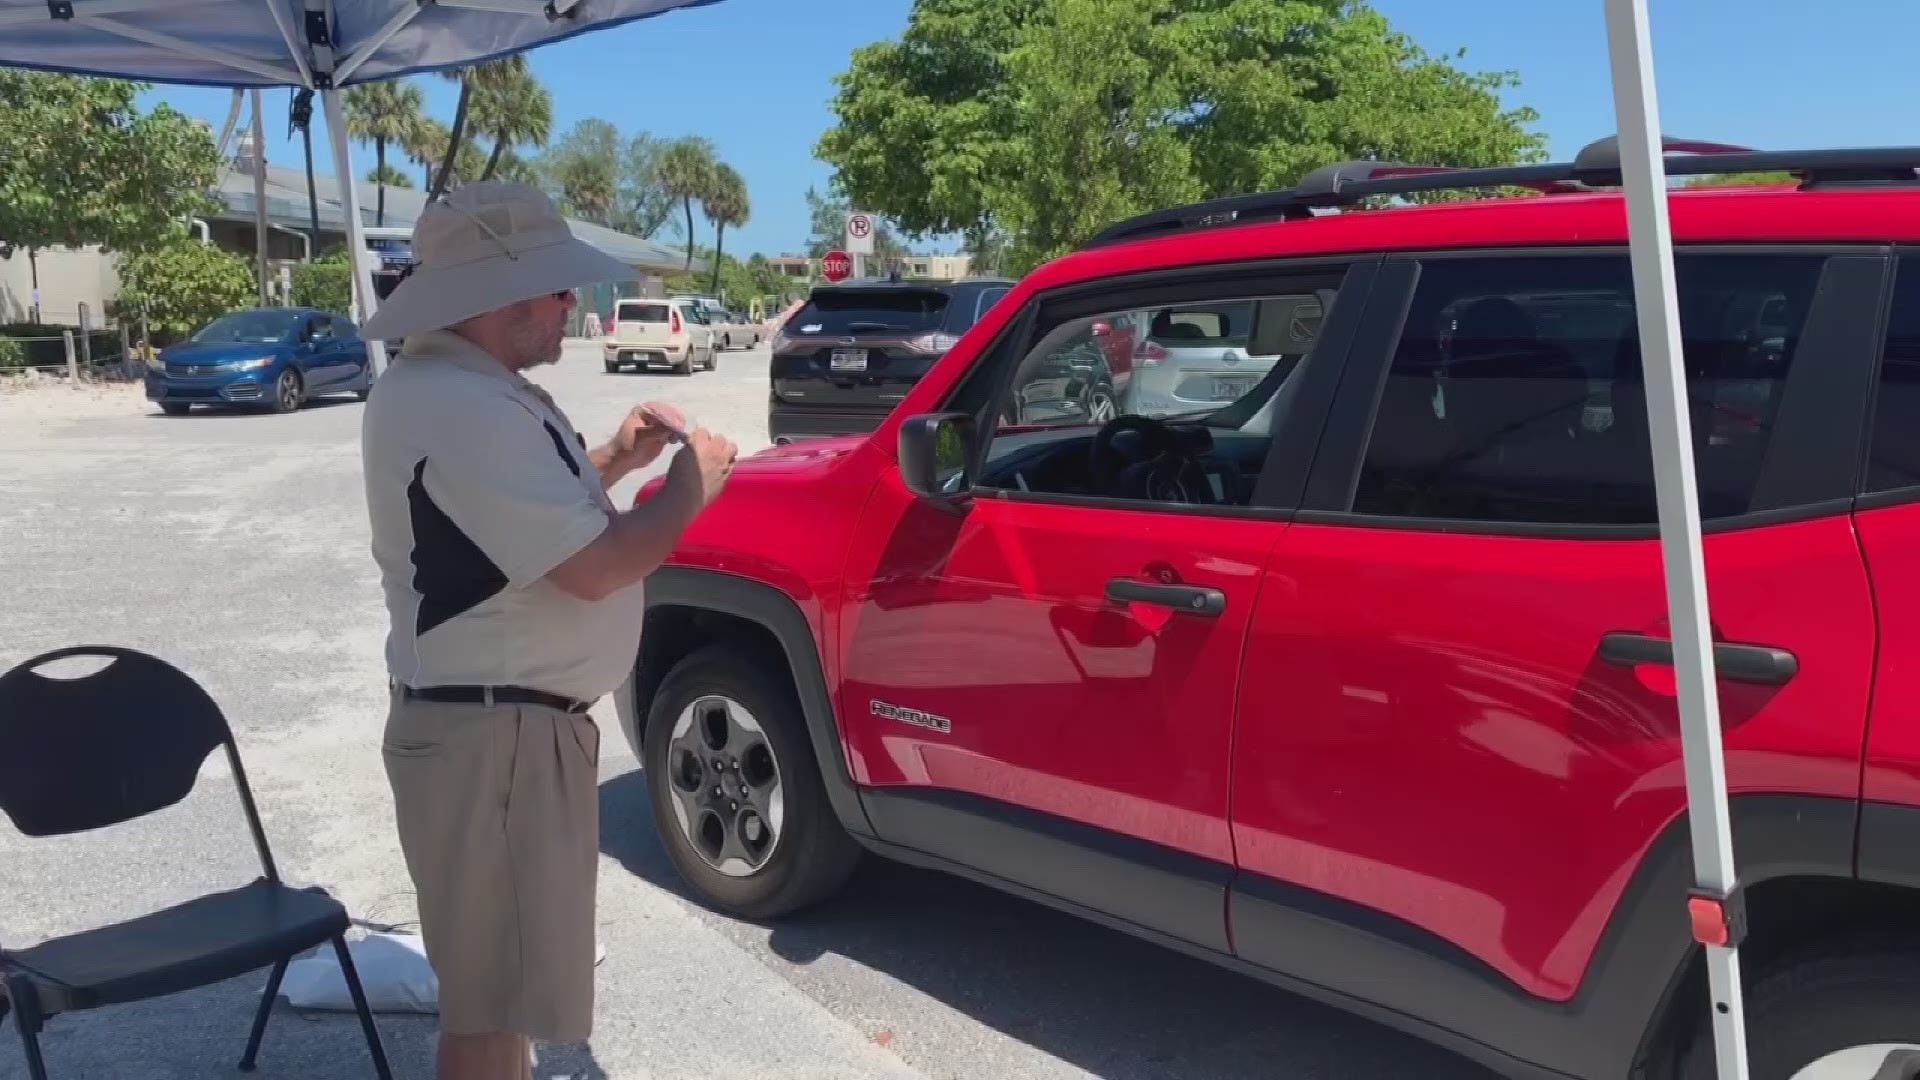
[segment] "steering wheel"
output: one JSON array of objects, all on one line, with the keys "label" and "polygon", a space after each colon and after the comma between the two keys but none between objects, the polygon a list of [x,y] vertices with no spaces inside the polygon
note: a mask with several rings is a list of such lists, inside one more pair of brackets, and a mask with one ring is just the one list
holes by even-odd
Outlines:
[{"label": "steering wheel", "polygon": [[1123,414],[1103,424],[1089,447],[1089,472],[1093,490],[1100,495],[1166,503],[1213,504],[1217,502],[1209,479],[1198,458],[1211,448],[1211,435],[1204,429],[1177,429],[1152,418],[1135,414]]}]

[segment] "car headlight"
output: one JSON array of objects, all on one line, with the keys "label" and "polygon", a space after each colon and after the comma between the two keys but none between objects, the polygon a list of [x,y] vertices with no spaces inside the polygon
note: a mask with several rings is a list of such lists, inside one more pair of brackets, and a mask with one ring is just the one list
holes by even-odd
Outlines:
[{"label": "car headlight", "polygon": [[250,371],[263,369],[272,365],[276,358],[271,356],[263,356],[238,362],[232,366],[233,370],[240,371]]}]

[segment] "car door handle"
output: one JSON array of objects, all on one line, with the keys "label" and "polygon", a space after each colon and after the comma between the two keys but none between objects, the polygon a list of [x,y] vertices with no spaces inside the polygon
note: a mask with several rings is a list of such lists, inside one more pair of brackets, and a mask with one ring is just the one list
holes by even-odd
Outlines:
[{"label": "car door handle", "polygon": [[1114,578],[1105,585],[1105,596],[1110,601],[1140,603],[1166,607],[1182,613],[1216,618],[1225,611],[1226,599],[1222,590],[1198,586],[1154,583],[1127,578]]},{"label": "car door handle", "polygon": [[[1798,658],[1790,651],[1775,647],[1725,643],[1714,643],[1714,663],[1718,676],[1729,681],[1761,685],[1784,685],[1798,673]],[[1673,661],[1672,641],[1665,639],[1630,633],[1609,633],[1602,636],[1599,652],[1600,658],[1609,663],[1624,666],[1647,664],[1671,665]]]}]

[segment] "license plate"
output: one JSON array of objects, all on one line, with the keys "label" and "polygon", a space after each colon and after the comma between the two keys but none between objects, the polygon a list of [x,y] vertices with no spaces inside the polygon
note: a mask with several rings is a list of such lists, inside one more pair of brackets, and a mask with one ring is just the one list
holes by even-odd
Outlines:
[{"label": "license plate", "polygon": [[1246,393],[1254,383],[1250,380],[1239,378],[1213,378],[1212,383],[1213,387],[1212,396],[1216,399],[1236,399]]},{"label": "license plate", "polygon": [[837,349],[830,352],[830,370],[837,372],[856,372],[868,370],[868,351],[864,349]]}]

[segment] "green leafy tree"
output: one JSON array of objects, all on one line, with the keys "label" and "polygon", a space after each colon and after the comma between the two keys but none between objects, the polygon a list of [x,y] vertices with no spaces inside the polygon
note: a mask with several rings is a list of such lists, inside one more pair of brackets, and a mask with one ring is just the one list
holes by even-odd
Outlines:
[{"label": "green leafy tree", "polygon": [[336,247],[312,261],[294,266],[291,271],[291,301],[296,306],[313,308],[351,316],[351,268],[345,247]]},{"label": "green leafy tree", "polygon": [[33,288],[38,289],[37,254],[44,247],[99,245],[110,250],[136,251],[182,234],[185,218],[211,210],[210,191],[220,166],[219,152],[207,128],[164,105],[142,115],[133,104],[144,85],[120,81],[0,70],[0,255],[21,247],[28,253]]},{"label": "green leafy tree", "polygon": [[1506,109],[1500,95],[1517,84],[1509,73],[1473,73],[1454,66],[1464,55],[1430,56],[1359,0],[916,0],[903,38],[858,49],[832,103],[838,124],[822,135],[816,152],[835,169],[838,186],[860,206],[890,218],[911,236],[962,233],[973,247],[1004,236],[1007,269],[1017,272],[1068,250],[1108,223],[1154,208],[1233,193],[1284,188],[1315,167],[1353,158],[1478,167],[1539,159],[1545,140],[1527,129],[1538,117],[1530,108]]},{"label": "green leafy tree", "polygon": [[420,135],[423,123],[423,96],[419,86],[403,81],[381,81],[351,87],[345,92],[344,103],[348,133],[354,139],[372,144],[375,152],[376,204],[375,225],[384,226],[385,188],[390,185],[411,187],[411,183],[397,183],[392,179],[400,176],[398,169],[389,167],[386,156],[388,145],[396,145],[411,155],[413,143]]},{"label": "green leafy tree", "polygon": [[1686,178],[1681,182],[1681,186],[1691,188],[1761,186],[1771,186],[1795,183],[1797,179],[1791,172],[1782,171],[1757,173],[1709,174]]},{"label": "green leafy tree", "polygon": [[704,214],[716,231],[715,253],[716,257],[713,272],[713,290],[720,289],[720,254],[723,250],[725,228],[743,226],[750,217],[750,203],[744,179],[732,166],[719,162],[714,169],[710,189],[702,201]]},{"label": "green leafy tree", "polygon": [[686,274],[692,273],[694,224],[693,205],[696,200],[704,200],[713,190],[716,161],[713,145],[703,137],[690,136],[672,142],[662,151],[657,166],[660,187],[667,195],[684,206],[686,229]]},{"label": "green leafy tree", "polygon": [[121,264],[119,310],[127,314],[144,313],[152,330],[174,338],[230,311],[252,307],[256,299],[254,274],[250,263],[244,258],[181,235],[129,255]]},{"label": "green leafy tree", "polygon": [[675,199],[660,183],[660,161],[670,141],[641,131],[627,142],[621,154],[619,199],[614,227],[638,236],[651,238],[670,225]]},{"label": "green leafy tree", "polygon": [[575,218],[606,226],[612,226],[620,188],[620,136],[614,125],[600,118],[587,118],[579,121],[553,142],[536,162],[535,168],[542,186],[564,212]]}]

